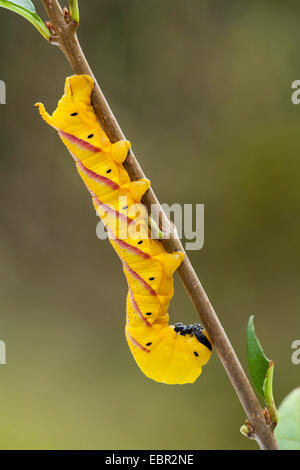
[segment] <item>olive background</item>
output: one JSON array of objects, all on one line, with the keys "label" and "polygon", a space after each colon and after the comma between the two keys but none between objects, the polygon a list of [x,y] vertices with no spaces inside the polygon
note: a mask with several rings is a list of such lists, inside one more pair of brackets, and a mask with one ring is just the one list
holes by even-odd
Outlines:
[{"label": "olive background", "polygon": [[[300,77],[299,23],[300,7],[298,2],[217,0],[87,0],[80,2],[81,22],[79,33],[81,44],[110,104],[161,202],[205,204],[205,244],[202,250],[188,253],[243,365],[247,369],[245,332],[249,315],[255,314],[256,330],[267,355],[275,361],[275,397],[278,404],[300,381],[300,367],[291,363],[291,342],[300,338],[299,243],[300,107],[291,104],[291,83]],[[118,258],[107,242],[96,238],[97,219],[87,191],[79,178],[69,155],[53,129],[45,125],[32,104],[41,100],[51,113],[62,93],[65,77],[73,73],[59,49],[49,45],[27,21],[6,10],[0,9],[0,78],[7,84],[7,104],[0,107],[0,337],[7,344],[7,365],[0,366],[0,449],[256,449],[256,443],[244,438],[238,431],[246,417],[215,351],[200,377],[194,385],[170,386],[156,383],[145,377],[135,364],[124,338],[126,284]],[[176,275],[175,296],[170,307],[171,321],[196,322],[199,318]],[[46,19],[41,3],[36,1],[38,12]]]}]

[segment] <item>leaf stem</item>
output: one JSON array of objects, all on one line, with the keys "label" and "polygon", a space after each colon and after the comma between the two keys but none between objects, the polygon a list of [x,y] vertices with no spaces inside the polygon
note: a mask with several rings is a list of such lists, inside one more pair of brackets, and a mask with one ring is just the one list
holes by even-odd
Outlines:
[{"label": "leaf stem", "polygon": [[267,408],[270,414],[270,418],[272,422],[273,422],[276,426],[278,422],[278,418],[277,411],[273,395],[273,380],[274,366],[274,362],[270,359],[269,365],[263,387],[264,393],[264,399],[267,406]]},{"label": "leaf stem", "polygon": [[79,23],[79,11],[78,0],[69,0],[69,7],[71,19]]},{"label": "leaf stem", "polygon": [[162,231],[160,229],[157,223],[151,215],[149,218],[149,224],[153,233],[156,237],[157,239],[162,240],[164,239],[164,235]]}]

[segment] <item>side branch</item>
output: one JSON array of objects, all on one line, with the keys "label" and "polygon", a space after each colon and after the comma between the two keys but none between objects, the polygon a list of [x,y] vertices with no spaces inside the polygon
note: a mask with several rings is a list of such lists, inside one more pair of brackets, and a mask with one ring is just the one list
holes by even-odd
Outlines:
[{"label": "side branch", "polygon": [[[256,438],[261,448],[267,450],[278,450],[278,446],[271,428],[266,422],[263,411],[231,344],[205,292],[194,270],[188,257],[185,252],[185,259],[177,271],[201,319],[203,325],[210,335],[216,350],[254,430]],[[42,0],[52,25],[55,31],[55,40],[67,58],[75,74],[87,74],[93,77],[95,84],[92,99],[99,120],[104,130],[112,142],[124,139],[125,137],[103,94],[82,51],[76,35],[77,24],[73,22],[73,27],[66,23],[64,15],[57,0]],[[145,176],[131,149],[124,165],[131,179],[135,180],[146,177]],[[147,208],[151,210],[151,205],[157,205],[160,209],[160,216],[165,226],[169,226],[169,221],[162,209],[151,187],[143,198],[143,202]],[[185,251],[172,226],[170,239],[162,241],[166,250],[171,253],[176,250]]]}]

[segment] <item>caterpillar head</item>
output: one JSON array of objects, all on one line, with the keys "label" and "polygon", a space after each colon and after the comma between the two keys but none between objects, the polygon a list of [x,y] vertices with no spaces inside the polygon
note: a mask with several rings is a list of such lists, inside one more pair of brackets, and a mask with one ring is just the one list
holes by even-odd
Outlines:
[{"label": "caterpillar head", "polygon": [[173,326],[169,326],[165,324],[156,324],[148,328],[131,328],[127,325],[125,331],[128,344],[133,355],[138,365],[146,376],[158,382],[169,384],[179,384],[192,383],[198,378],[202,371],[202,367],[208,362],[212,352],[212,345],[208,333],[198,324],[187,326],[180,324]]},{"label": "caterpillar head", "polygon": [[109,141],[105,134],[102,130],[98,122],[91,103],[91,95],[94,85],[94,81],[89,75],[75,75],[66,78],[64,93],[52,115],[49,115],[42,103],[36,103],[35,106],[38,106],[41,116],[46,122],[57,130],[72,134],[86,141],[88,136],[93,135],[93,145],[105,146]]}]

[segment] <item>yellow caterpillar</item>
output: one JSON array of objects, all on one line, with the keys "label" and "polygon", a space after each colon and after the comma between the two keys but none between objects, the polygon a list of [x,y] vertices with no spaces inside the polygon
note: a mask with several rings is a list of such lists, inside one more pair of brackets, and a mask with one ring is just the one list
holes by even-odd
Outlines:
[{"label": "yellow caterpillar", "polygon": [[41,103],[36,103],[44,120],[58,131],[60,137],[74,158],[79,173],[90,193],[96,210],[107,228],[111,244],[121,259],[128,284],[127,309],[125,333],[129,347],[138,365],[145,375],[159,382],[171,384],[193,383],[201,373],[202,367],[209,360],[212,350],[211,339],[199,324],[185,326],[180,323],[169,326],[168,306],[173,294],[173,274],[184,258],[184,254],[180,252],[170,254],[166,252],[160,242],[151,238],[147,220],[140,217],[141,198],[151,184],[147,179],[131,182],[123,164],[131,144],[127,141],[110,142],[100,126],[91,103],[91,94],[94,84],[93,79],[86,75],[76,75],[66,79],[65,92],[52,116],[47,113]]}]

